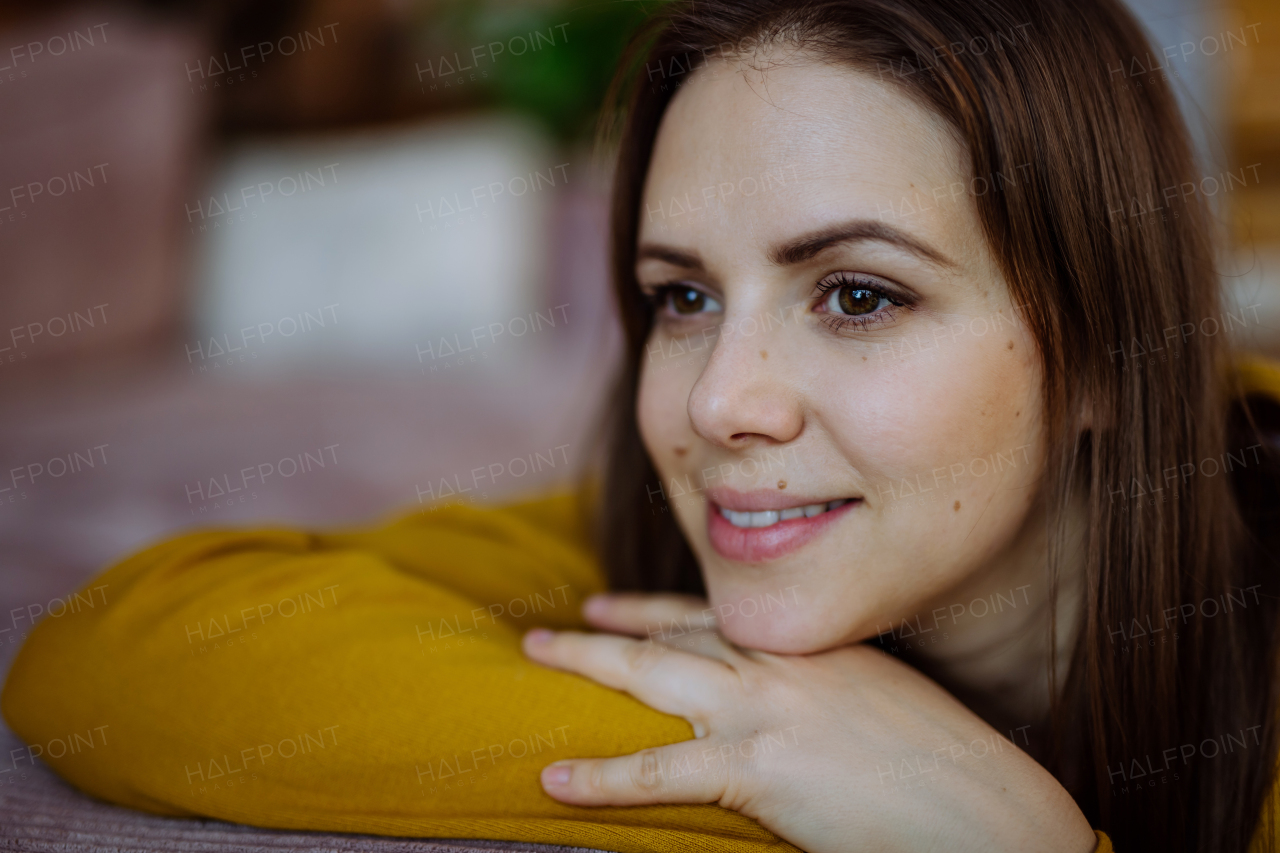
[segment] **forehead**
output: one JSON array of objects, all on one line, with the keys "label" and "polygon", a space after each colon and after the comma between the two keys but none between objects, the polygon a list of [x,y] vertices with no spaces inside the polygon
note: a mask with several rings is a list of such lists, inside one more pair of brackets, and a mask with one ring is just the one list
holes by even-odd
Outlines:
[{"label": "forehead", "polygon": [[644,193],[639,239],[686,245],[710,242],[727,234],[763,245],[839,221],[857,218],[878,219],[912,232],[925,233],[953,257],[961,258],[978,230],[963,151],[947,123],[888,83],[868,74],[794,54],[763,67],[718,59],[694,73],[673,99],[660,125]]}]

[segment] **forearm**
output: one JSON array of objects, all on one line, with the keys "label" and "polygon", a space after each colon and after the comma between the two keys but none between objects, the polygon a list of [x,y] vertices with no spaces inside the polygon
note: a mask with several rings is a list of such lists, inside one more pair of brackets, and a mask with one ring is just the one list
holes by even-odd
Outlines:
[{"label": "forearm", "polygon": [[548,622],[574,623],[584,589],[553,583],[554,608],[541,585],[564,577],[530,574],[486,600],[407,572],[371,550],[333,550],[341,542],[285,531],[190,536],[128,561],[92,582],[105,585],[109,604],[40,625],[16,661],[3,696],[4,712],[14,730],[35,746],[72,732],[95,732],[93,748],[42,757],[72,783],[101,798],[162,813],[204,815],[267,826],[414,835],[514,838],[631,849],[659,849],[682,838],[711,849],[756,849],[775,840],[753,822],[712,806],[590,810],[559,805],[539,791],[540,767],[562,757],[624,753],[692,736],[687,722],[648,709],[622,693],[528,663],[518,651],[519,628],[496,609],[533,595]]}]

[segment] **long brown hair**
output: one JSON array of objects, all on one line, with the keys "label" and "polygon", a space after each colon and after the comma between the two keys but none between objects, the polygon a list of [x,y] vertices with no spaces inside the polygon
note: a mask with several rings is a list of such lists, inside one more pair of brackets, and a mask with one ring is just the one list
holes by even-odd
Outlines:
[{"label": "long brown hair", "polygon": [[[1275,595],[1280,466],[1257,425],[1258,416],[1231,388],[1226,335],[1205,328],[1208,317],[1229,324],[1215,273],[1212,219],[1196,186],[1203,185],[1169,84],[1134,74],[1154,55],[1134,18],[1113,0],[699,0],[665,7],[635,39],[615,82],[619,134],[612,227],[612,269],[625,332],[625,358],[611,411],[614,421],[604,488],[602,551],[615,588],[702,592],[697,562],[661,496],[658,476],[637,434],[635,396],[653,313],[636,288],[634,265],[642,190],[659,122],[674,93],[709,57],[750,55],[756,47],[784,41],[891,84],[947,120],[967,147],[972,175],[1011,175],[1025,163],[1032,171],[996,192],[974,193],[982,226],[1042,354],[1048,437],[1049,580],[1061,561],[1067,504],[1081,496],[1087,503],[1085,607],[1066,682],[1055,697],[1044,761],[1076,799],[1093,825],[1111,834],[1118,850],[1245,851],[1259,819],[1275,766]],[[1178,641],[1138,646],[1140,636],[1163,625],[1178,632]],[[1159,785],[1149,771],[1162,763],[1169,767]]]}]

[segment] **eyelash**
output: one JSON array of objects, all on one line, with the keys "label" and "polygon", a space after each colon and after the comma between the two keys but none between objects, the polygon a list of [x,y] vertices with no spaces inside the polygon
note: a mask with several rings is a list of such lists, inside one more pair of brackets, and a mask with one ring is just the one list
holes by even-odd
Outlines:
[{"label": "eyelash", "polygon": [[884,300],[888,301],[889,305],[864,315],[833,314],[824,312],[823,322],[837,332],[852,325],[864,331],[875,325],[883,324],[895,318],[898,309],[911,307],[907,300],[896,294],[891,294],[879,279],[839,270],[818,282],[816,286],[821,297],[819,305],[824,307],[830,294],[846,287],[850,287],[873,294]]},{"label": "eyelash", "polygon": [[[854,287],[861,291],[866,291],[888,301],[889,305],[864,315],[833,314],[823,310],[823,322],[837,332],[852,326],[864,331],[893,320],[900,308],[912,308],[908,300],[896,294],[891,294],[879,279],[846,271],[840,271],[829,275],[815,284],[820,296],[817,307],[824,307],[831,293],[846,287]],[[654,287],[643,295],[656,312],[665,311],[668,319],[678,321],[682,316],[670,309],[670,300],[675,291],[686,290],[696,291],[706,299],[718,300],[686,281],[676,280]],[[697,315],[684,315],[685,318]]]}]

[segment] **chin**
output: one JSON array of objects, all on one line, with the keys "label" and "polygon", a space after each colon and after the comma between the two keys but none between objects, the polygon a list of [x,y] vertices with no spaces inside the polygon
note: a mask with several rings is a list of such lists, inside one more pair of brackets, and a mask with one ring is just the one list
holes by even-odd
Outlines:
[{"label": "chin", "polygon": [[798,586],[788,588],[736,589],[727,595],[712,594],[709,600],[715,611],[721,633],[731,642],[740,647],[778,654],[804,654],[818,652],[845,644],[847,634],[828,614],[820,612],[802,595],[797,595]]}]

